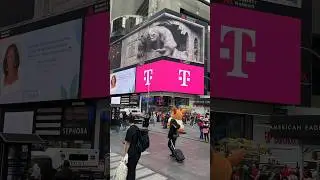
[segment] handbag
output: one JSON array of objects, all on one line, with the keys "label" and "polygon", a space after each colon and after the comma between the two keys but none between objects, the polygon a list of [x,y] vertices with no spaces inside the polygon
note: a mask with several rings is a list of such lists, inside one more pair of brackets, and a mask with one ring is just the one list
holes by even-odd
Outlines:
[{"label": "handbag", "polygon": [[120,162],[120,163],[115,172],[112,179],[115,180],[126,180],[127,178],[127,174],[128,170],[127,166],[128,158],[128,154],[126,154],[122,159]]}]

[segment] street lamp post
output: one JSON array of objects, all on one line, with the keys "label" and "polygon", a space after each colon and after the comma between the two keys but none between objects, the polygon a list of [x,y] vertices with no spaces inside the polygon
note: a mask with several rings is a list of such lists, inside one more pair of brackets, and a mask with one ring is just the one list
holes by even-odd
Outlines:
[{"label": "street lamp post", "polygon": [[150,94],[150,84],[148,84],[147,94],[148,92],[147,97],[148,97],[147,104],[147,115],[149,112],[149,108]]}]

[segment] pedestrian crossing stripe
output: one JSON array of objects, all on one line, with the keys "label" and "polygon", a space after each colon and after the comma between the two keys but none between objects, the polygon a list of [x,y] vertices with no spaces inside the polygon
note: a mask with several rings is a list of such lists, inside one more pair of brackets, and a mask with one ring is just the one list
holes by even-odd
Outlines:
[{"label": "pedestrian crossing stripe", "polygon": [[[138,164],[136,168],[136,180],[168,180],[168,178],[140,164]],[[117,167],[118,167],[122,157],[119,154],[115,153],[110,153],[110,173],[111,177],[113,176]],[[147,154],[148,152],[144,153]]]}]

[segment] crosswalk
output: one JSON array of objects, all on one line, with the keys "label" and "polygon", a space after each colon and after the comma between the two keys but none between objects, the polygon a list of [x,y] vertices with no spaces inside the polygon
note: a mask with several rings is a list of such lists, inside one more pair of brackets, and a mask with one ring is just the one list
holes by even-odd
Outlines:
[{"label": "crosswalk", "polygon": [[[136,180],[168,180],[168,178],[146,167],[140,164],[138,164],[136,170]],[[111,178],[114,174],[116,169],[117,168],[122,157],[119,154],[115,153],[110,153],[110,172]],[[144,152],[142,155],[150,154],[148,152]]]}]

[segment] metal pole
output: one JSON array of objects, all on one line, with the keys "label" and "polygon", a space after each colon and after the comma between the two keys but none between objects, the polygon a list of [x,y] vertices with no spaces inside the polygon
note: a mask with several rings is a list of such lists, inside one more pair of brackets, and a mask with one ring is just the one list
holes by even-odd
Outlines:
[{"label": "metal pole", "polygon": [[300,180],[303,180],[304,179],[303,175],[304,177],[303,173],[304,175],[303,171],[304,173],[304,151],[303,142],[299,140],[300,151],[302,152],[300,152],[302,156],[301,158],[300,165]]},{"label": "metal pole", "polygon": [[147,105],[147,113],[149,113],[149,108],[150,94],[150,83],[148,86],[148,93],[147,98],[148,96]]}]

